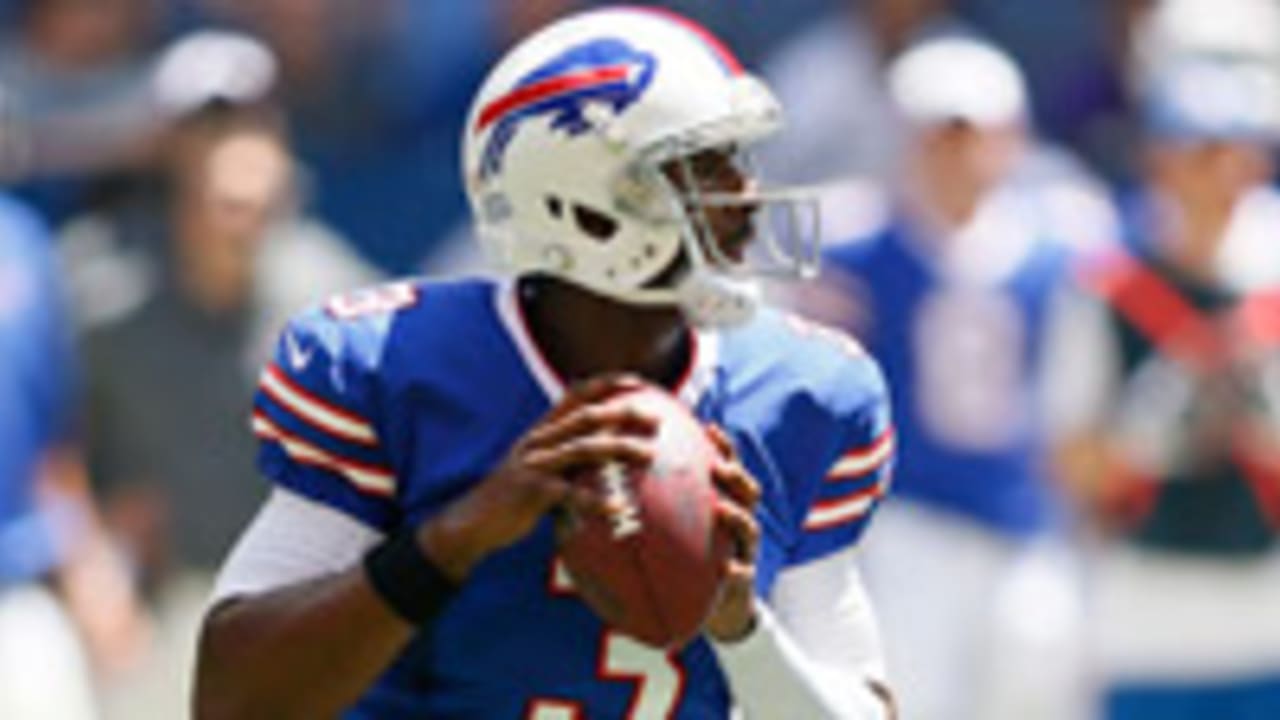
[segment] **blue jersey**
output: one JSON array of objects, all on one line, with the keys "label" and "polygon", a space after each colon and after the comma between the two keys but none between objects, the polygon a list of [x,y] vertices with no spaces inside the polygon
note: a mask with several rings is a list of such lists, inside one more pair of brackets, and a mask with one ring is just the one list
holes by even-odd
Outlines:
[{"label": "blue jersey", "polygon": [[53,545],[34,503],[34,483],[41,459],[66,433],[69,415],[70,347],[48,236],[33,215],[9,199],[0,197],[0,584],[31,578],[47,570],[54,562]]},{"label": "blue jersey", "polygon": [[856,334],[883,366],[892,391],[903,454],[894,485],[894,493],[977,520],[1006,534],[1023,535],[1042,529],[1051,516],[1050,490],[1043,468],[1043,434],[1038,426],[1037,381],[1046,317],[1053,291],[1065,270],[1067,255],[1063,246],[1029,236],[993,238],[987,247],[950,267],[927,256],[910,223],[899,221],[887,224],[872,235],[831,248],[825,258],[829,272],[847,282],[857,307]]},{"label": "blue jersey", "polygon": [[[331,506],[384,533],[421,522],[490,474],[520,436],[563,394],[563,384],[542,358],[523,320],[513,285],[475,280],[448,284],[399,283],[340,298],[297,317],[284,331],[274,361],[264,370],[252,421],[261,440],[260,468],[277,484]],[[710,648],[702,639],[668,655],[609,631],[579,599],[559,569],[550,519],[530,536],[482,562],[429,630],[419,635],[345,718],[533,718],[537,720],[644,717],[725,719],[730,703],[727,687]],[[894,452],[885,388],[876,364],[844,335],[766,311],[747,327],[724,333],[695,333],[689,365],[676,392],[702,418],[725,427],[748,468],[763,485],[758,592],[766,595],[780,571],[856,543],[882,492]]]}]

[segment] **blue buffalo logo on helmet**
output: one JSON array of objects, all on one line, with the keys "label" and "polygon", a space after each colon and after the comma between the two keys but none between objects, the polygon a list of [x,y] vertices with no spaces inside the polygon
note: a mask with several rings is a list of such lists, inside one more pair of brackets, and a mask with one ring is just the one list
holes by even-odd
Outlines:
[{"label": "blue buffalo logo on helmet", "polygon": [[551,128],[573,137],[588,131],[593,126],[586,115],[586,107],[594,102],[609,106],[615,115],[620,115],[639,99],[650,85],[656,65],[655,55],[635,49],[622,40],[608,38],[591,41],[574,47],[543,64],[520,79],[514,88],[484,106],[475,121],[474,132],[493,127],[483,151],[480,172],[482,179],[500,171],[507,147],[525,121],[544,116],[549,117]]}]

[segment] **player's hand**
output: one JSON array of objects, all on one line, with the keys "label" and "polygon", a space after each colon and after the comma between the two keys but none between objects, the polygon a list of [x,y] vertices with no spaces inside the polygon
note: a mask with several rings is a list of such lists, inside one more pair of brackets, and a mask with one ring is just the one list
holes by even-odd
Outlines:
[{"label": "player's hand", "polygon": [[498,469],[423,525],[418,534],[424,551],[452,581],[461,582],[482,558],[527,536],[549,510],[564,505],[587,515],[609,511],[600,491],[569,482],[565,476],[576,467],[613,462],[648,464],[652,459],[652,439],[657,430],[657,420],[626,404],[607,402],[619,393],[639,387],[643,382],[631,376],[611,375],[588,381],[570,390],[560,402],[517,441]]},{"label": "player's hand", "polygon": [[728,532],[734,540],[734,552],[727,562],[724,584],[719,598],[704,626],[705,632],[718,642],[731,642],[743,639],[755,625],[754,583],[760,530],[753,513],[760,497],[760,486],[741,463],[729,438],[719,427],[711,426],[707,432],[721,453],[721,459],[713,469],[713,478],[722,494],[717,509],[717,520],[722,530]]}]

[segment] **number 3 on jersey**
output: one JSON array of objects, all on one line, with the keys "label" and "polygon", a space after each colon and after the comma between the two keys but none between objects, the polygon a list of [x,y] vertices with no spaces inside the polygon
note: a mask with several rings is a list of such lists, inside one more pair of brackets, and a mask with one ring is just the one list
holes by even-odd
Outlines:
[{"label": "number 3 on jersey", "polygon": [[[601,647],[597,665],[600,678],[605,681],[631,681],[636,686],[625,715],[626,720],[668,720],[672,717],[684,688],[684,673],[673,653],[665,653],[645,645],[629,637],[606,629],[602,635]],[[568,700],[538,698],[529,704],[526,720],[588,720],[579,704]],[[573,585],[561,562],[555,560],[552,571],[551,590],[553,594],[567,596],[574,595]]]},{"label": "number 3 on jersey", "polygon": [[377,286],[359,289],[335,296],[326,303],[325,308],[330,315],[341,320],[352,320],[369,315],[391,313],[413,305],[417,302],[417,292],[411,282],[399,281]]}]

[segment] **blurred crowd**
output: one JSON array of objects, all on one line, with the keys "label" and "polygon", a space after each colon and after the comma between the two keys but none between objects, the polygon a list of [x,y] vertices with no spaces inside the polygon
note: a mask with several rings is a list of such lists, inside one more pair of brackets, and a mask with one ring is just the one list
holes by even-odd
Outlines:
[{"label": "blurred crowd", "polygon": [[[882,362],[892,384],[901,456],[892,493],[866,543],[864,558],[905,720],[1221,720],[1280,717],[1280,196],[1274,178],[1280,127],[1280,0],[675,0],[663,2],[721,34],[779,93],[789,125],[757,158],[769,179],[820,183],[827,258],[819,284],[778,291],[781,302],[850,331]],[[588,0],[0,0],[0,585],[0,719],[185,718],[196,629],[216,568],[263,495],[246,418],[257,371],[283,319],[331,293],[407,273],[451,275],[480,267],[467,227],[457,159],[465,110],[489,63],[516,38]]]}]

